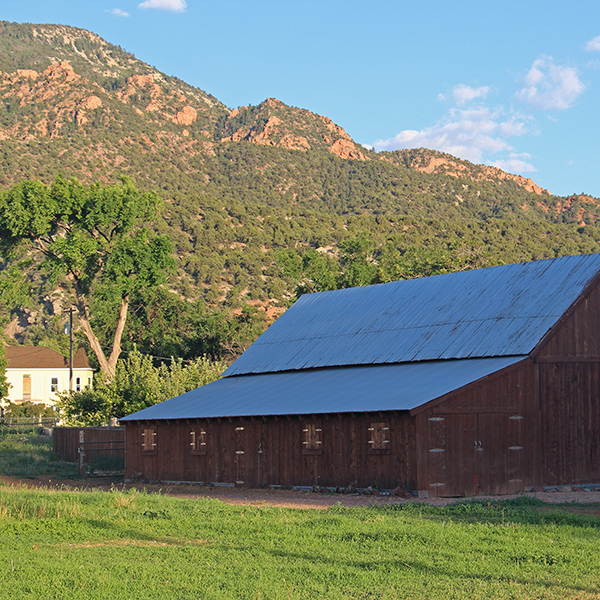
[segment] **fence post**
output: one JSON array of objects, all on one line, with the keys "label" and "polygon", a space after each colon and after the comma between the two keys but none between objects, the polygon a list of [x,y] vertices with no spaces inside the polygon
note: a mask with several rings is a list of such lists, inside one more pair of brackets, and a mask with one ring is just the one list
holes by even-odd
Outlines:
[{"label": "fence post", "polygon": [[85,441],[85,430],[81,429],[79,431],[79,445],[78,449],[79,457],[79,474],[83,476],[83,468],[85,456],[85,451],[83,445]]}]

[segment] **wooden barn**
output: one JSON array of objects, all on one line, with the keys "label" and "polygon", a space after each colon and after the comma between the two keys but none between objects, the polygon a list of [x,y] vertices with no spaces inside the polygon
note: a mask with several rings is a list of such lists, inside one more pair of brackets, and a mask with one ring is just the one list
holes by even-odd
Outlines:
[{"label": "wooden barn", "polygon": [[302,296],[215,382],[122,419],[126,427],[126,477],[141,476],[153,480],[217,482],[255,487],[268,485],[299,486],[404,488],[424,496],[452,496],[512,493],[532,487],[600,483],[600,254],[550,259]]}]

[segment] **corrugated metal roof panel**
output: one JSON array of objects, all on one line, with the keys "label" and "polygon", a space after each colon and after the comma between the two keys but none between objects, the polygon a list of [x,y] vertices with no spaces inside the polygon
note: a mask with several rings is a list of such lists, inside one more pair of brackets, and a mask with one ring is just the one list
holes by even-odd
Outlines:
[{"label": "corrugated metal roof panel", "polygon": [[412,409],[527,358],[521,357],[488,358],[385,365],[321,369],[223,378],[217,381],[129,416],[121,420],[182,419],[271,415],[344,413]]},{"label": "corrugated metal roof panel", "polygon": [[600,270],[600,254],[559,258],[462,272],[365,287],[304,295],[266,331],[226,372],[226,376],[333,366],[386,363],[472,357],[484,357],[528,354],[582,292]]}]

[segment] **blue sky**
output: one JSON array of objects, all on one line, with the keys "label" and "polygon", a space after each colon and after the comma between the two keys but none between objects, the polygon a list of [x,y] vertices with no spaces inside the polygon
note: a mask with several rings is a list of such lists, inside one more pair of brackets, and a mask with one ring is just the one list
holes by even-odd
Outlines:
[{"label": "blue sky", "polygon": [[462,0],[295,0],[232,0],[221,2],[198,0],[0,0],[0,20],[65,24],[89,29],[164,72],[211,93],[229,107],[259,103],[269,97],[330,117],[358,142],[382,150],[422,146],[442,150],[477,163],[492,165],[530,178],[554,194],[586,193],[600,198],[600,3],[595,0],[505,0],[501,2]]}]

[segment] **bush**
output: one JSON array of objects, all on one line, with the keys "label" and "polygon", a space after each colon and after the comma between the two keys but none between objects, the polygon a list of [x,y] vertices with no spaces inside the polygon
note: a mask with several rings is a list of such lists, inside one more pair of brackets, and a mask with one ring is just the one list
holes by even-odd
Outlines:
[{"label": "bush", "polygon": [[114,380],[105,383],[98,381],[93,389],[86,389],[79,392],[66,392],[59,395],[58,408],[66,424],[91,426],[108,423],[112,416],[118,419],[216,380],[227,366],[222,361],[212,362],[203,356],[188,364],[174,358],[169,366],[164,363],[157,367],[153,365],[152,359],[135,350],[126,359],[118,361]]},{"label": "bush", "polygon": [[19,404],[15,404],[9,401],[5,409],[5,416],[12,418],[36,418],[40,417],[53,418],[59,416],[55,408],[44,404],[40,404],[27,401]]}]

